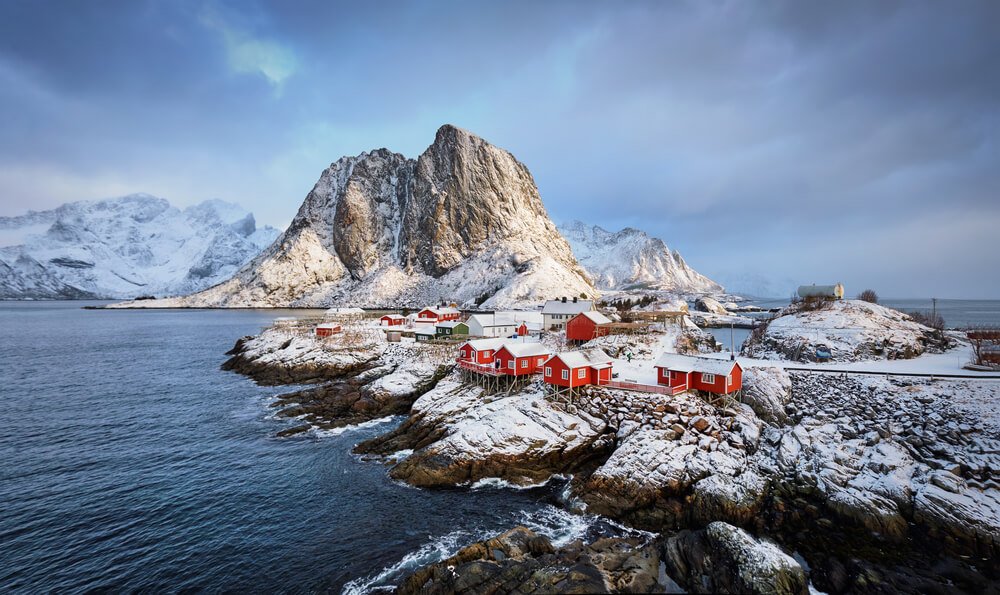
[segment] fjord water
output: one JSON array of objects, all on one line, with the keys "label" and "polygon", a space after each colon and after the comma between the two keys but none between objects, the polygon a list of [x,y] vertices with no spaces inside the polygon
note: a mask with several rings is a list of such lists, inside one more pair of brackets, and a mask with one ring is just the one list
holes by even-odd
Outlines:
[{"label": "fjord water", "polygon": [[388,583],[418,563],[432,561],[458,547],[522,523],[562,539],[602,530],[600,524],[576,518],[553,506],[558,488],[426,491],[390,482],[382,464],[361,461],[349,452],[354,443],[391,428],[392,421],[341,433],[278,440],[274,434],[288,423],[271,417],[268,402],[287,387],[260,387],[238,375],[218,370],[226,352],[240,336],[257,332],[282,311],[129,311],[83,310],[80,302],[21,303],[0,301],[0,387],[4,405],[0,433],[0,592],[79,591],[90,589],[139,590],[338,591],[371,588]]}]

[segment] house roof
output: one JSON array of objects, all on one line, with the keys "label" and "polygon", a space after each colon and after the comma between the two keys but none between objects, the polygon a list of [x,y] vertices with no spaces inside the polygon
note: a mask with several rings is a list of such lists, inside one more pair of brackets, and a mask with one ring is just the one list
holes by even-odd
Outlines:
[{"label": "house roof", "polygon": [[593,300],[578,299],[575,303],[571,299],[564,302],[560,300],[549,300],[545,302],[542,311],[543,314],[577,314],[583,312],[592,310],[594,304]]},{"label": "house roof", "polygon": [[572,369],[583,367],[592,367],[596,369],[611,367],[612,363],[612,359],[602,349],[587,349],[589,350],[574,351],[561,353],[553,356],[553,358],[558,358],[566,365]]},{"label": "house roof", "polygon": [[450,307],[426,307],[421,310],[421,312],[425,311],[429,311],[434,313],[438,315],[453,314],[459,314],[460,312],[458,309]]},{"label": "house roof", "polygon": [[483,314],[475,314],[470,316],[467,322],[471,322],[474,321],[482,327],[515,326],[519,326],[519,324],[511,317],[505,315]]},{"label": "house roof", "polygon": [[601,313],[597,311],[586,311],[579,314],[580,315],[585,316],[596,324],[600,325],[603,324],[609,324],[613,321]]},{"label": "house roof", "polygon": [[437,324],[437,327],[452,328],[456,327],[459,325],[463,325],[468,326],[465,322],[460,321],[456,321],[448,321],[442,322]]},{"label": "house roof", "polygon": [[380,318],[401,319],[405,319],[405,317],[399,314],[386,314],[388,315],[384,315]]},{"label": "house roof", "polygon": [[485,339],[479,339],[467,341],[464,345],[470,345],[475,351],[492,350],[496,350],[503,346],[505,339],[501,338],[487,338]]},{"label": "house roof", "polygon": [[336,329],[341,327],[342,326],[338,323],[324,323],[317,325],[316,329]]},{"label": "house roof", "polygon": [[690,356],[678,354],[664,353],[660,357],[653,366],[683,372],[697,372],[712,373],[722,375],[729,375],[735,366],[739,365],[737,361],[726,360],[711,358]]},{"label": "house roof", "polygon": [[501,348],[507,351],[516,358],[544,355],[550,355],[551,351],[547,347],[540,343],[506,343]]},{"label": "house roof", "polygon": [[436,334],[436,328],[432,325],[423,325],[416,328],[413,331],[415,335],[432,335]]}]

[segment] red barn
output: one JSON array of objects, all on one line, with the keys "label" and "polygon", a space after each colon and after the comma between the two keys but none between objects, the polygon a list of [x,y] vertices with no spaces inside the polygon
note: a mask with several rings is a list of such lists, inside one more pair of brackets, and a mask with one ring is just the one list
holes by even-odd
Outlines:
[{"label": "red barn", "polygon": [[663,354],[654,366],[657,370],[657,378],[658,384],[669,386],[674,394],[688,390],[700,390],[717,394],[726,394],[740,390],[742,386],[742,366],[736,361],[688,356],[677,354]]},{"label": "red barn", "polygon": [[561,353],[553,356],[544,363],[544,371],[543,378],[546,383],[567,388],[574,388],[591,384],[600,384],[610,382],[612,374],[612,359],[600,349],[587,350]]},{"label": "red barn", "polygon": [[509,343],[500,348],[496,353],[495,359],[498,363],[499,369],[508,375],[519,376],[538,373],[546,360],[551,356],[551,352],[543,345],[539,343]]},{"label": "red barn", "polygon": [[597,337],[607,335],[609,330],[605,325],[610,324],[612,321],[598,311],[586,311],[578,314],[571,319],[566,324],[566,339],[576,341],[589,341]]},{"label": "red barn", "polygon": [[478,364],[493,364],[497,352],[504,344],[504,339],[500,338],[488,338],[468,341],[460,346],[458,359],[471,362]]},{"label": "red barn", "polygon": [[322,338],[331,336],[342,331],[341,325],[334,323],[324,323],[319,325],[315,329],[315,336],[318,338]]},{"label": "red barn", "polygon": [[387,326],[399,326],[404,325],[405,319],[402,315],[394,314],[388,314],[390,315],[385,315],[380,318],[380,324]]},{"label": "red barn", "polygon": [[418,312],[418,318],[431,320],[435,322],[440,322],[459,319],[461,315],[460,311],[455,308],[449,307],[427,307]]}]

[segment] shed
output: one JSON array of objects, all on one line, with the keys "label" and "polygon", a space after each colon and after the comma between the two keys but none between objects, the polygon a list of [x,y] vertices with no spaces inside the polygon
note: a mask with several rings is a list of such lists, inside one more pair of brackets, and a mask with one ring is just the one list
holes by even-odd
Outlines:
[{"label": "shed", "polygon": [[429,326],[422,326],[417,328],[413,331],[415,342],[427,342],[435,339],[436,335],[436,330],[434,326],[427,325]]},{"label": "shed", "polygon": [[551,356],[551,351],[541,343],[506,343],[496,353],[495,360],[498,364],[498,368],[506,374],[514,376],[520,376],[538,373],[547,359]]},{"label": "shed", "polygon": [[465,322],[453,320],[442,322],[436,325],[436,333],[438,337],[450,337],[456,335],[469,335],[469,327]]},{"label": "shed", "polygon": [[727,394],[740,390],[742,386],[742,367],[738,361],[673,354],[662,354],[654,366],[657,370],[657,384],[669,386],[674,394],[688,390],[700,390],[716,394]]},{"label": "shed", "polygon": [[578,341],[589,341],[595,338],[609,334],[610,330],[608,326],[613,322],[604,315],[596,311],[580,312],[566,323],[566,336],[567,340]]},{"label": "shed", "polygon": [[591,384],[600,384],[610,382],[612,375],[612,359],[602,350],[596,349],[567,352],[554,355],[545,362],[543,378],[546,383],[570,389]]},{"label": "shed", "polygon": [[400,326],[405,323],[405,319],[402,315],[396,314],[388,314],[380,317],[380,324],[387,326]]},{"label": "shed", "polygon": [[342,332],[342,328],[340,324],[336,323],[323,323],[316,326],[315,331],[315,336],[318,338],[328,337],[338,333]]}]

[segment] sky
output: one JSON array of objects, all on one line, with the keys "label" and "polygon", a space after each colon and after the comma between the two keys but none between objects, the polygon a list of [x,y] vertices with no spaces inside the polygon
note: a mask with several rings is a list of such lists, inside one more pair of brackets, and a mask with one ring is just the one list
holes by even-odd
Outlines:
[{"label": "sky", "polygon": [[324,168],[341,156],[384,147],[416,158],[444,122],[460,126],[511,152],[532,171],[553,221],[577,219],[613,230],[632,225],[662,239],[698,270],[737,289],[763,286],[785,297],[800,283],[844,282],[848,295],[870,286],[886,297],[1000,298],[1000,66],[1000,3],[996,2],[568,2],[241,2],[4,0],[0,10],[0,216],[143,191],[183,206],[214,198],[236,202],[254,212],[259,222],[285,227]]}]

